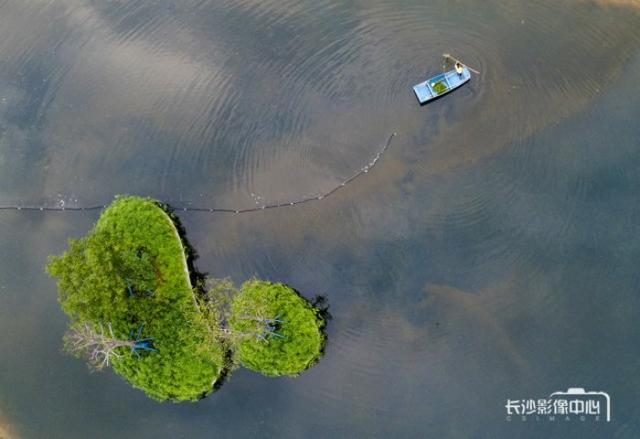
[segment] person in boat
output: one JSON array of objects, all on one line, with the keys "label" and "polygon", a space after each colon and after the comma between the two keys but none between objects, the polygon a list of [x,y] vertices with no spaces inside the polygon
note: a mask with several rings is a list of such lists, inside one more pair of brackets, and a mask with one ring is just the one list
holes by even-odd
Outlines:
[{"label": "person in boat", "polygon": [[461,63],[457,61],[456,61],[455,65],[455,69],[458,75],[462,75],[463,71],[463,67]]}]

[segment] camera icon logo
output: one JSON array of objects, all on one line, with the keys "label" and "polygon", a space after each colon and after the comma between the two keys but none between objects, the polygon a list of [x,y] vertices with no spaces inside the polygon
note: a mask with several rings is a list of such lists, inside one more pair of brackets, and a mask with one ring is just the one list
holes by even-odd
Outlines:
[{"label": "camera icon logo", "polygon": [[585,414],[594,414],[595,408],[598,408],[598,414],[600,414],[600,402],[604,402],[606,421],[610,423],[610,396],[607,392],[599,391],[587,391],[583,388],[574,387],[576,388],[568,388],[566,392],[553,392],[549,397],[550,399],[555,398],[559,399],[562,398],[574,404],[574,411],[579,413],[581,411]]}]

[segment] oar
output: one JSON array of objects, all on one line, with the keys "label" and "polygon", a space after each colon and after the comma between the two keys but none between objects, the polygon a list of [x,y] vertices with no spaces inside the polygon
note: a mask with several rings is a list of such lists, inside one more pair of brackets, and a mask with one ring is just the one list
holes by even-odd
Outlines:
[{"label": "oar", "polygon": [[446,53],[442,55],[445,58],[449,58],[467,67],[468,69],[477,74],[480,74],[480,71],[476,70],[469,66],[463,63],[459,60],[455,58],[449,54]]}]

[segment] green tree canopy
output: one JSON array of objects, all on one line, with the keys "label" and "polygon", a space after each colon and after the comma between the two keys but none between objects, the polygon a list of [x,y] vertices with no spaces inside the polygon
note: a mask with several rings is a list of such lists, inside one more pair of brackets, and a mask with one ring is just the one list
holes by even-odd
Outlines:
[{"label": "green tree canopy", "polygon": [[59,299],[63,310],[72,318],[72,327],[85,323],[93,326],[110,325],[116,339],[129,339],[144,323],[144,333],[139,336],[152,338],[156,352],[127,352],[126,347],[119,348],[122,354],[113,358],[113,369],[132,384],[156,399],[194,400],[212,391],[213,385],[224,369],[225,348],[210,329],[209,323],[216,318],[208,311],[207,318],[200,312],[189,277],[184,248],[177,230],[168,213],[155,201],[138,197],[119,197],[104,211],[95,226],[84,238],[70,240],[68,250],[61,256],[51,257],[47,268],[50,274],[58,278]]},{"label": "green tree canopy", "polygon": [[229,321],[229,331],[233,338],[234,354],[237,361],[243,366],[269,376],[295,375],[314,364],[322,353],[325,339],[322,330],[325,323],[319,311],[293,289],[283,284],[256,280],[244,282],[240,291],[232,299]]},{"label": "green tree canopy", "polygon": [[[134,386],[159,400],[196,400],[212,391],[216,382],[236,363],[270,376],[296,375],[316,362],[322,352],[325,339],[322,330],[325,323],[319,311],[293,289],[283,284],[254,280],[244,283],[239,292],[229,280],[212,280],[205,295],[203,277],[189,271],[183,242],[176,221],[166,207],[153,200],[129,196],[117,198],[103,213],[91,231],[83,238],[70,240],[68,249],[60,256],[52,256],[47,267],[48,273],[58,278],[59,302],[71,319],[65,345],[74,354],[85,357],[90,365],[98,369],[110,366]],[[193,288],[189,274],[195,274],[199,285]],[[229,352],[235,354],[231,363]]]}]

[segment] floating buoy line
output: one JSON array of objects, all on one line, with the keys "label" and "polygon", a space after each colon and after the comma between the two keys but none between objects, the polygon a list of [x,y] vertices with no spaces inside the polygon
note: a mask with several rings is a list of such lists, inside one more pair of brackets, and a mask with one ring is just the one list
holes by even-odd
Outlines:
[{"label": "floating buoy line", "polygon": [[[390,146],[397,133],[393,132],[389,137],[387,141],[382,148],[367,165],[357,171],[350,177],[331,189],[323,193],[316,195],[291,201],[269,204],[248,208],[240,209],[236,209],[216,207],[204,207],[182,206],[183,207],[170,206],[174,211],[179,212],[229,213],[236,214],[255,212],[263,210],[289,207],[321,200],[329,197],[348,185],[364,174],[372,170]],[[82,212],[100,210],[106,208],[109,204],[99,204],[101,205],[68,207],[63,205],[61,206],[39,205],[0,205],[0,210],[27,211],[31,211]]]}]

